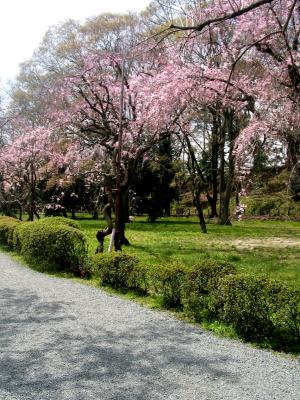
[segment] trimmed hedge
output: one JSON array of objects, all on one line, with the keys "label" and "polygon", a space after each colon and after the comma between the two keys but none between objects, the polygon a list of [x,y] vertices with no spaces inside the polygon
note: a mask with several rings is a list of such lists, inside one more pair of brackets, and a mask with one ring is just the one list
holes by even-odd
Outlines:
[{"label": "trimmed hedge", "polygon": [[54,223],[43,220],[20,224],[16,228],[13,237],[14,248],[29,262],[38,262],[49,268],[61,271],[66,271],[81,272],[85,271],[87,264],[87,245],[85,235],[79,230],[65,223],[58,222]]},{"label": "trimmed hedge", "polygon": [[56,224],[64,224],[77,229],[79,230],[83,230],[82,229],[79,223],[76,221],[68,218],[62,217],[56,216],[58,217],[49,216],[51,217],[46,217],[42,219],[39,220],[40,223],[49,224],[51,225]]},{"label": "trimmed hedge", "polygon": [[160,298],[163,306],[167,308],[182,307],[182,292],[181,294],[182,285],[186,278],[186,275],[188,271],[188,267],[176,262],[158,266],[152,267],[148,269],[147,273],[148,277],[148,290],[153,293]]},{"label": "trimmed hedge", "polygon": [[92,270],[94,274],[100,278],[102,284],[109,285],[115,288],[125,288],[143,291],[147,289],[146,276],[146,272],[139,263],[136,258],[121,252],[113,252],[111,253],[99,253],[94,256]]},{"label": "trimmed hedge", "polygon": [[267,342],[275,349],[288,349],[300,343],[300,290],[293,289],[282,283],[271,279],[265,276],[238,274],[233,266],[229,263],[214,261],[208,261],[189,267],[176,263],[171,263],[159,266],[144,266],[134,257],[119,252],[107,254],[97,254],[93,261],[93,272],[100,277],[102,283],[117,288],[134,289],[160,298],[164,307],[176,307],[181,309],[196,321],[220,321],[233,327],[240,336],[248,341]]},{"label": "trimmed hedge", "polygon": [[0,218],[0,244],[8,247],[13,248],[13,233],[15,229],[20,223],[18,219],[10,217],[2,216]]},{"label": "trimmed hedge", "polygon": [[266,338],[272,339],[282,344],[286,341],[295,343],[300,340],[300,291],[292,288],[278,281],[262,276],[240,274],[235,276],[228,276],[221,280],[219,288],[215,295],[219,306],[219,318],[223,321],[232,325],[240,336],[248,340],[254,340],[259,341]]},{"label": "trimmed hedge", "polygon": [[232,264],[224,262],[211,261],[207,261],[200,264],[194,265],[191,270],[187,272],[181,289],[182,295],[182,301],[186,314],[193,318],[195,321],[208,320],[216,317],[218,312],[216,297],[216,292],[217,292],[222,278],[228,275],[235,274],[236,270]]},{"label": "trimmed hedge", "polygon": [[100,253],[94,256],[93,263],[93,271],[95,275],[99,277],[102,283],[118,288],[136,289],[145,293],[152,294],[160,298],[164,307],[170,308],[186,306],[185,308],[197,314],[199,306],[199,300],[204,290],[207,291],[215,287],[217,280],[226,274],[233,273],[235,269],[228,263],[206,262],[192,267],[188,267],[177,262],[170,263],[159,266],[143,266],[137,258],[131,256],[121,252],[104,253]]}]

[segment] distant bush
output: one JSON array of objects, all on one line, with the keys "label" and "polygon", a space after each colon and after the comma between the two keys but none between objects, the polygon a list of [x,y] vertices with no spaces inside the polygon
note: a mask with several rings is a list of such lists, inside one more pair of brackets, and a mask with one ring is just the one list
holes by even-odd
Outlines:
[{"label": "distant bush", "polygon": [[14,248],[28,261],[40,262],[47,267],[48,266],[59,271],[70,271],[83,273],[85,271],[87,259],[87,247],[85,235],[79,230],[64,223],[47,223],[49,221],[41,220],[39,221],[29,222],[21,224],[15,229],[13,237]]},{"label": "distant bush", "polygon": [[285,193],[279,193],[272,195],[253,195],[246,198],[242,201],[247,205],[246,214],[249,215],[253,215],[262,216],[267,215],[272,217],[287,216],[291,216],[296,217],[300,215],[300,205],[292,199]]},{"label": "distant bush", "polygon": [[15,229],[20,223],[20,221],[16,219],[11,217],[1,216],[0,219],[0,244],[13,248],[13,233]]},{"label": "distant bush", "polygon": [[261,340],[267,338],[275,340],[280,344],[283,345],[285,341],[299,341],[300,335],[300,292],[289,287],[282,283],[263,276],[239,274],[225,277],[220,281],[220,285],[216,294],[220,317],[223,321],[232,325],[238,333],[241,336],[247,340]]},{"label": "distant bush", "polygon": [[219,286],[221,278],[222,278],[228,275],[236,273],[234,266],[230,263],[213,261],[207,261],[194,265],[186,274],[184,282],[182,286],[182,304],[183,302],[185,312],[196,321],[207,320],[211,318],[216,317],[217,311],[216,292]]}]

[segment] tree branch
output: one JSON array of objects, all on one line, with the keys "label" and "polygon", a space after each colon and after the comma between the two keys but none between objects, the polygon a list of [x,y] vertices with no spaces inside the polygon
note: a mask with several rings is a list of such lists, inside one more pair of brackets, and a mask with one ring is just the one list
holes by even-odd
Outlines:
[{"label": "tree branch", "polygon": [[184,27],[172,24],[170,26],[168,29],[172,29],[180,31],[184,31],[191,30],[199,32],[201,32],[204,28],[213,24],[222,22],[238,17],[255,9],[266,4],[269,4],[276,0],[261,0],[241,9],[233,12],[233,13],[220,17],[209,19],[205,21],[200,24],[193,26],[186,26]]}]

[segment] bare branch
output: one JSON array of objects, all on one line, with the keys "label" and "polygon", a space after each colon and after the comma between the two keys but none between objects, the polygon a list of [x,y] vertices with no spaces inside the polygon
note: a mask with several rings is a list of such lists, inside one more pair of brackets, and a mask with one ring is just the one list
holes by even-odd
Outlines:
[{"label": "bare branch", "polygon": [[186,27],[178,26],[173,24],[172,23],[168,29],[173,30],[191,30],[199,32],[201,32],[205,27],[228,20],[238,17],[255,9],[266,4],[269,4],[276,0],[261,0],[241,9],[233,12],[233,13],[220,17],[209,19],[205,21],[200,24],[193,26],[184,26]]}]

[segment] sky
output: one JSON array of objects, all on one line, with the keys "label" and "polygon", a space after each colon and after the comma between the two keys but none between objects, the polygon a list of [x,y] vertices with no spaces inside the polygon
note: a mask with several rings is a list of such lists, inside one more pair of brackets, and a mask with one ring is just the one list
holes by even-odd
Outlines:
[{"label": "sky", "polygon": [[134,11],[139,12],[146,8],[151,0],[0,0],[0,52],[1,56],[0,71],[0,82],[3,86],[10,80],[14,79],[18,72],[18,68],[20,63],[30,58],[33,52],[38,46],[49,27],[70,18],[83,21],[87,18],[105,12],[110,12],[115,13],[119,12]]}]

